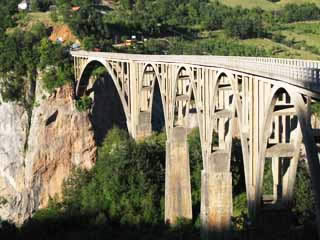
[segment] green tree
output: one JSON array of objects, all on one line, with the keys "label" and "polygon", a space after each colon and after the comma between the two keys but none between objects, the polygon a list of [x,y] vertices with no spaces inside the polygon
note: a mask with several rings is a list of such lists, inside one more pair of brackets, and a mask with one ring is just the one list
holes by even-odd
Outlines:
[{"label": "green tree", "polygon": [[40,6],[38,0],[31,0],[31,5],[30,3],[31,7],[31,10],[35,12],[40,10]]},{"label": "green tree", "polygon": [[121,6],[125,9],[132,9],[133,5],[133,0],[120,0]]}]

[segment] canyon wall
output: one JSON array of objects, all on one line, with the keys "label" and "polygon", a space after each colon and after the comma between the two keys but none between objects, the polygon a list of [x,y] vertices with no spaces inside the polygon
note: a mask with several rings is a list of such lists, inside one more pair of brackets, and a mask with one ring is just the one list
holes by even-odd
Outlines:
[{"label": "canyon wall", "polygon": [[41,87],[41,84],[37,84],[35,102],[31,115],[28,116],[26,109],[15,103],[1,103],[0,108],[0,219],[7,220],[20,224],[31,216],[34,211],[47,205],[49,198],[60,194],[63,181],[70,173],[71,169],[75,167],[91,168],[95,162],[96,158],[96,147],[93,128],[87,112],[78,112],[75,108],[73,97],[73,91],[71,86],[67,86],[57,89],[51,94],[46,93]]}]

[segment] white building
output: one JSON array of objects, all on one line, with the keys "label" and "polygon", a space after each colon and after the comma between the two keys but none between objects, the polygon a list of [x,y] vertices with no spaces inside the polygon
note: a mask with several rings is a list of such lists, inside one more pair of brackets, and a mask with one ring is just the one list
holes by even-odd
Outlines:
[{"label": "white building", "polygon": [[26,1],[28,0],[24,0],[19,4],[18,5],[18,9],[21,10],[27,10],[29,5],[30,4]]}]

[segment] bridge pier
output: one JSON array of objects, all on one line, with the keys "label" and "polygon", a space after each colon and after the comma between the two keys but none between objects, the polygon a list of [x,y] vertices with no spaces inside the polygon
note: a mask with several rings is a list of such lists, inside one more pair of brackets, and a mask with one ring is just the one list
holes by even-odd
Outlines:
[{"label": "bridge pier", "polygon": [[229,170],[227,154],[212,154],[208,165],[208,169],[202,171],[201,178],[201,220],[202,224],[201,235],[202,240],[214,239],[219,240],[229,239],[232,212],[233,208],[232,203],[232,175]]},{"label": "bridge pier", "polygon": [[152,135],[152,131],[151,116],[151,112],[140,112],[138,118],[138,122],[136,126],[135,139],[137,140],[141,140]]},{"label": "bridge pier", "polygon": [[166,143],[166,167],[165,190],[165,221],[171,224],[175,224],[178,218],[192,219],[191,185],[190,178],[190,173],[189,156],[187,140],[187,129],[182,127],[175,127],[171,130],[171,134]]}]

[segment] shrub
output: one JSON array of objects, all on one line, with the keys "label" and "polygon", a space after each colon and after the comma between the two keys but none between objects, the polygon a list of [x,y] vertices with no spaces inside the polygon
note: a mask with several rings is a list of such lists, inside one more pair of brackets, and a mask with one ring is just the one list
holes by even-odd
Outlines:
[{"label": "shrub", "polygon": [[254,13],[252,14],[251,14],[240,16],[229,17],[224,23],[224,27],[226,30],[227,34],[228,34],[233,37],[237,37],[241,39],[253,38],[262,37],[266,35],[266,31],[264,27],[262,19],[260,15]]},{"label": "shrub", "polygon": [[81,98],[76,101],[76,109],[80,112],[86,111],[87,110],[91,108],[92,102],[92,98],[88,96],[82,96]]},{"label": "shrub", "polygon": [[276,33],[272,35],[272,40],[278,43],[283,43],[286,37],[280,33]]},{"label": "shrub", "polygon": [[61,87],[67,83],[70,82],[73,77],[73,76],[68,65],[64,66],[54,67],[55,66],[47,67],[50,69],[47,69],[43,75],[42,79],[44,86],[48,92],[52,92],[55,88]]},{"label": "shrub", "polygon": [[294,197],[295,203],[293,211],[297,217],[298,223],[303,224],[314,221],[315,219],[315,213],[314,211],[315,207],[314,203],[315,205],[313,194],[311,188],[311,180],[310,175],[307,169],[306,165],[304,161],[299,161],[298,169],[297,170],[296,183],[294,191]]},{"label": "shrub", "polygon": [[298,21],[315,20],[320,19],[320,8],[314,3],[306,3],[301,5],[295,4],[287,4],[280,12],[280,16],[282,20],[283,21],[287,23],[295,22]]}]

